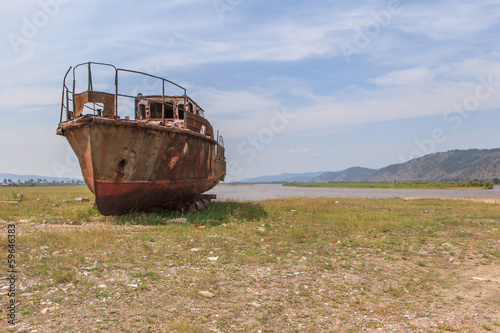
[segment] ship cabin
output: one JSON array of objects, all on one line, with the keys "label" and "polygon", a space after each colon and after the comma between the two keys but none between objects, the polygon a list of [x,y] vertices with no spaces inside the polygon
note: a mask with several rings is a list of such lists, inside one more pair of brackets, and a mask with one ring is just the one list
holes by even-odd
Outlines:
[{"label": "ship cabin", "polygon": [[213,130],[211,125],[204,117],[204,110],[196,104],[193,100],[186,96],[145,96],[138,94],[135,100],[135,121],[154,123],[170,127],[183,127],[201,134],[209,136],[213,138]]},{"label": "ship cabin", "polygon": [[[168,96],[164,95],[148,96],[144,96],[139,93],[135,98],[135,121],[149,123],[171,127],[187,128],[192,131],[214,138],[213,128],[208,121],[204,117],[204,110],[190,98],[186,96]],[[85,111],[91,110],[95,116],[111,118],[117,118],[115,111],[115,95],[107,93],[91,91],[87,91],[82,93],[74,95],[75,107],[75,112],[68,110],[67,115],[68,120],[77,118],[84,115]],[[130,120],[127,115],[124,120]]]}]

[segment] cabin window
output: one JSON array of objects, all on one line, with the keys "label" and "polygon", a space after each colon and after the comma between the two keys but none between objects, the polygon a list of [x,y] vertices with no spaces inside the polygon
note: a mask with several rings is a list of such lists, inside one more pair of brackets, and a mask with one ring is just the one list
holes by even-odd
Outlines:
[{"label": "cabin window", "polygon": [[93,114],[98,116],[102,116],[102,109],[104,108],[104,104],[102,103],[98,103],[88,102],[83,105],[82,114]]},{"label": "cabin window", "polygon": [[173,119],[174,117],[174,111],[173,104],[165,104],[165,118]]},{"label": "cabin window", "polygon": [[[151,118],[162,119],[162,103],[151,102],[150,105],[150,110]],[[172,119],[174,118],[174,114],[173,105],[171,104],[165,103],[164,111],[165,113],[165,118],[168,119]]]},{"label": "cabin window", "polygon": [[191,113],[195,113],[194,112],[193,104],[191,103],[189,103],[189,110]]},{"label": "cabin window", "polygon": [[178,118],[180,119],[184,119],[184,104],[178,104]]},{"label": "cabin window", "polygon": [[138,115],[140,120],[145,120],[146,118],[146,105],[144,104],[139,104],[139,110]]}]

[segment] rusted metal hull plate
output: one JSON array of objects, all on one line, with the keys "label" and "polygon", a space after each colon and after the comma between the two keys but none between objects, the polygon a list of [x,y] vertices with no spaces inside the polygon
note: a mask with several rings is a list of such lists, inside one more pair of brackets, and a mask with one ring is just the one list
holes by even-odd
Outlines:
[{"label": "rusted metal hull plate", "polygon": [[225,161],[216,155],[217,142],[210,137],[186,129],[162,126],[153,124],[92,116],[88,116],[60,124],[60,133],[66,137],[78,157],[85,182],[95,195],[98,209],[104,215],[122,214],[132,210],[142,210],[166,204],[179,202],[196,196],[210,189],[223,179],[226,169]]},{"label": "rusted metal hull plate", "polygon": [[96,203],[100,212],[104,215],[115,215],[137,210],[146,210],[155,207],[163,207],[168,206],[175,210],[179,204],[190,200],[214,186],[214,180],[208,180],[203,183],[199,182],[193,183],[186,187],[186,181],[178,181],[132,182],[106,182],[96,181]]}]

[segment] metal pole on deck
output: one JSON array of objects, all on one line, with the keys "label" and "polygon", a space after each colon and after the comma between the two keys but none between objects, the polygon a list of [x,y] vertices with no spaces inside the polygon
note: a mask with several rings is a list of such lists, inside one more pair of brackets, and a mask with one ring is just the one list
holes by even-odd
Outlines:
[{"label": "metal pole on deck", "polygon": [[[62,120],[64,108],[64,104],[65,94],[66,92],[66,97],[68,93],[65,83],[66,83],[66,79],[68,74],[72,68],[71,66],[70,66],[65,75],[63,81],[62,101],[61,106],[60,122],[61,124]],[[67,98],[66,99],[66,107],[68,111],[69,109],[69,103]],[[68,120],[67,118],[66,120]]]},{"label": "metal pole on deck", "polygon": [[89,61],[88,66],[88,90],[91,91],[93,90],[92,80],[91,69],[91,64]]},{"label": "metal pole on deck", "polygon": [[183,88],[184,92],[184,118],[183,127],[186,128],[187,126],[186,127],[187,117],[188,117],[187,114],[187,110],[188,110],[186,90],[184,89]]},{"label": "metal pole on deck", "polygon": [[165,106],[164,102],[165,96],[165,80],[162,80],[162,124],[165,124]]},{"label": "metal pole on deck", "polygon": [[72,73],[73,71],[73,82],[72,95],[72,99],[73,111],[76,112],[75,107],[75,93],[74,93],[76,88],[76,84],[75,71],[76,67],[74,67]]},{"label": "metal pole on deck", "polygon": [[118,117],[117,105],[118,103],[118,69],[115,68],[115,117]]}]

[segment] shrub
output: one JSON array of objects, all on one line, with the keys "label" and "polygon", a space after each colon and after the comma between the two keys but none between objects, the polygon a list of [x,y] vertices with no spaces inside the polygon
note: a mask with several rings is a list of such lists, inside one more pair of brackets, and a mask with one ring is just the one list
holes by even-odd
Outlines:
[{"label": "shrub", "polygon": [[492,181],[487,180],[489,181],[485,181],[483,187],[486,189],[493,189],[494,187],[494,182]]}]

